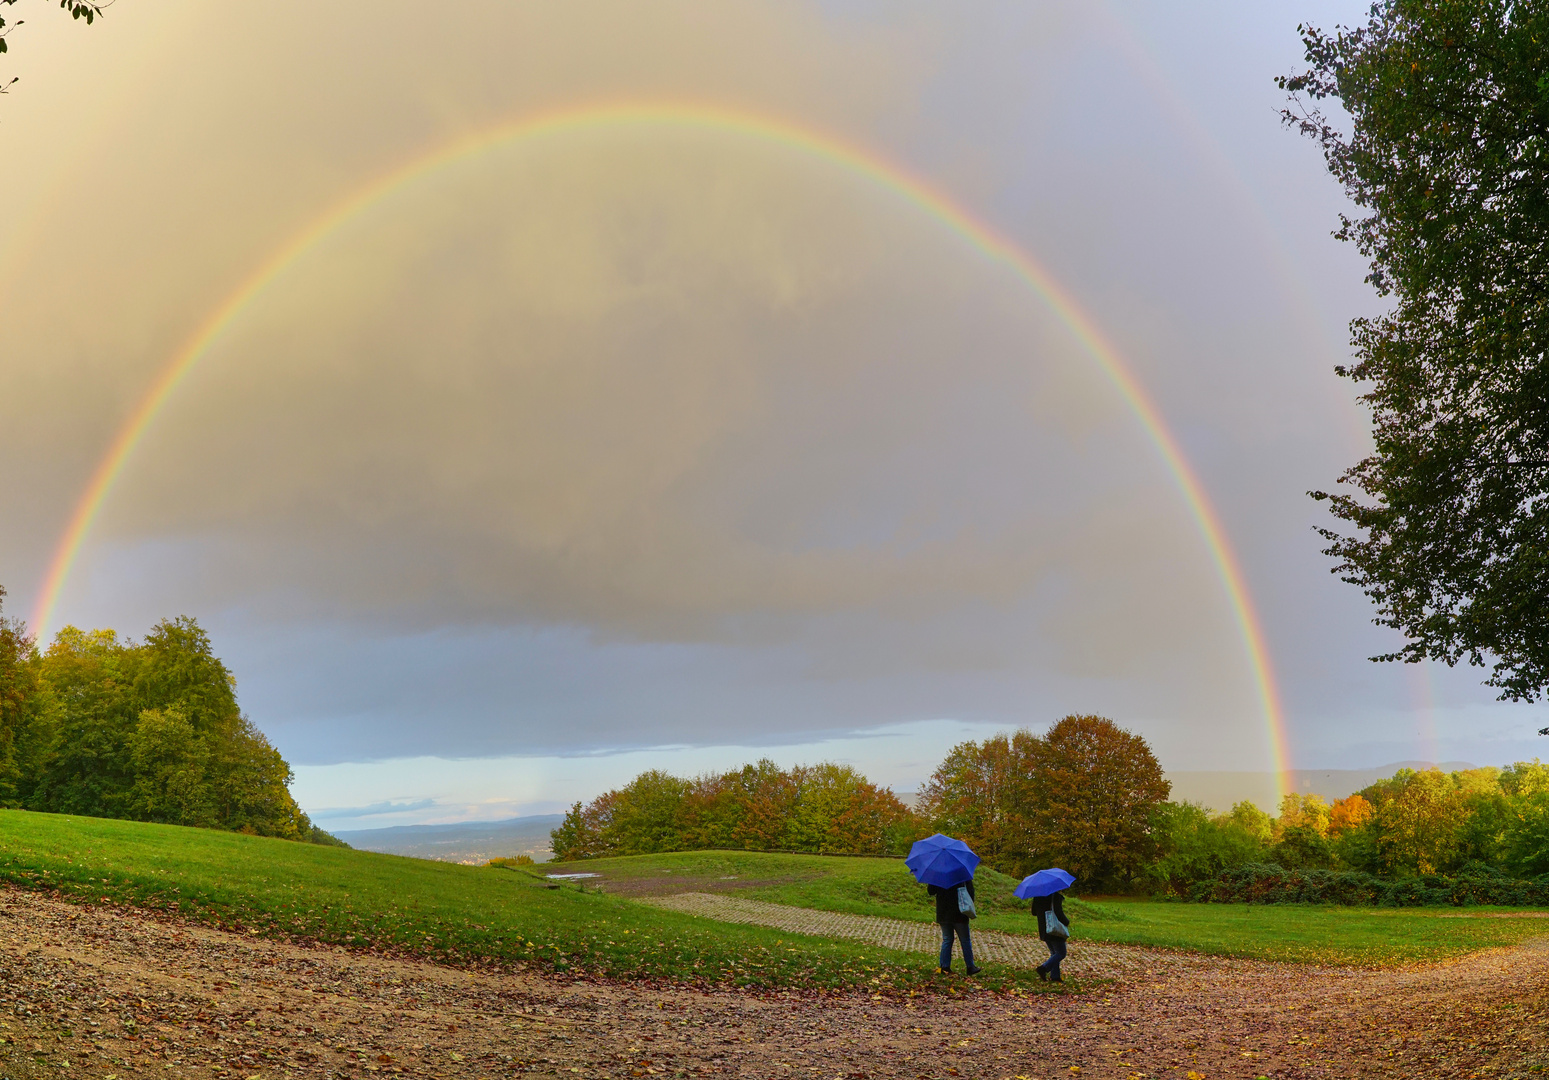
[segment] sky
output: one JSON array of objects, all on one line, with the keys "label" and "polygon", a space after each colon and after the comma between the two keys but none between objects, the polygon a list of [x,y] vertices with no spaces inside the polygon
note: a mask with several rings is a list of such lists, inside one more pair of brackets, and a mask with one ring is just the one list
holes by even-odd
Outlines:
[{"label": "sky", "polygon": [[1369,447],[1353,386],[1335,377],[1352,316],[1380,311],[1357,253],[1329,236],[1346,204],[1313,145],[1281,127],[1275,77],[1299,65],[1298,23],[1359,22],[1362,4],[902,3],[526,4],[481,0],[430,11],[395,2],[249,6],[120,0],[90,29],[42,0],[20,0],[0,113],[0,569],[8,610],[46,638],[67,622],[139,636],[163,616],[196,615],[235,674],[242,707],[295,766],[297,799],[326,826],[345,828],[550,812],[655,766],[690,774],[756,759],[847,761],[900,790],[913,790],[956,741],[1098,712],[1145,736],[1168,769],[1360,768],[1409,759],[1497,764],[1533,756],[1540,709],[1496,702],[1475,671],[1369,663],[1395,643],[1320,551],[1325,512],[1305,493],[1328,486]]}]

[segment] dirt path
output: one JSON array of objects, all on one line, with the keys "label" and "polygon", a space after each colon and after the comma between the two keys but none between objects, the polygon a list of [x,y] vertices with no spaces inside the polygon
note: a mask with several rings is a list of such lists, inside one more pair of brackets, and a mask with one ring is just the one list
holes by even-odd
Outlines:
[{"label": "dirt path", "polygon": [[15,1080],[153,1077],[296,1078],[313,1077],[625,1077],[996,1078],[1177,1078],[1526,1077],[1549,1067],[1549,943],[1478,954],[1457,964],[1393,971],[1332,971],[1195,959],[1171,964],[1151,977],[1129,977],[1105,992],[1007,997],[984,992],[959,977],[955,997],[877,1000],[860,993],[833,997],[698,991],[631,984],[572,982],[518,973],[479,972],[246,937],[124,909],[63,903],[38,894],[0,888],[0,1075]]},{"label": "dirt path", "polygon": [[[792,933],[857,940],[901,951],[938,955],[941,939],[937,924],[808,909],[724,895],[690,892],[641,900],[652,905],[725,922],[763,925]],[[1229,960],[1141,947],[1089,942],[1073,938],[1062,971],[1068,978],[1104,978],[1153,981],[1163,975],[1170,980],[1205,975],[1213,978],[1225,968],[1283,977],[1308,971],[1304,966]],[[1036,936],[977,930],[971,934],[976,961],[1004,963],[1031,969],[1048,959],[1048,950]],[[1344,969],[1322,972],[1323,977],[1340,977]],[[961,958],[954,949],[954,963],[961,969]]]}]

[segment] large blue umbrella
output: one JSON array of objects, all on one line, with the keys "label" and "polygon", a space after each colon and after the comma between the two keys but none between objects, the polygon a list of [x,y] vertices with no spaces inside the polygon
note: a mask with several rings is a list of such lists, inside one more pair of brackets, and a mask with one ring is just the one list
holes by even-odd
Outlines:
[{"label": "large blue umbrella", "polygon": [[1060,868],[1047,868],[1028,876],[1014,889],[1014,897],[1025,899],[1051,895],[1068,887],[1075,882],[1075,877]]},{"label": "large blue umbrella", "polygon": [[919,883],[944,887],[956,885],[971,879],[980,859],[966,844],[959,840],[937,833],[913,844],[905,863]]}]

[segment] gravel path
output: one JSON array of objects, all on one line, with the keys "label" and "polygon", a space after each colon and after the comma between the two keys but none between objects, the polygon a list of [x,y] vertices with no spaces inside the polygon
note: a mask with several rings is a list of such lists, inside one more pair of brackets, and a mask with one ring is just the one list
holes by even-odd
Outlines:
[{"label": "gravel path", "polygon": [[863,994],[765,994],[559,979],[527,973],[471,970],[223,932],[134,909],[65,903],[42,894],[0,887],[0,1077],[18,1080],[177,1078],[244,1080],[442,1077],[452,1080],[505,1077],[710,1077],[875,1080],[1045,1080],[1093,1077],[1117,1080],[1340,1079],[1363,1077],[1540,1077],[1549,1065],[1549,942],[1481,953],[1449,965],[1382,971],[1324,970],[1190,958],[1174,960],[1154,978],[1131,977],[1084,994],[997,995],[958,976],[951,996],[878,1000]]},{"label": "gravel path", "polygon": [[[725,922],[755,924],[800,934],[857,940],[897,950],[937,955],[942,938],[935,923],[930,923],[816,910],[723,895],[691,892],[640,900],[652,905]],[[1072,938],[1061,972],[1070,978],[1153,979],[1163,975],[1170,979],[1206,973],[1217,974],[1223,966],[1265,973],[1307,972],[1304,966],[1232,960],[1140,947],[1091,942]],[[1048,950],[1036,936],[992,931],[973,931],[972,940],[976,961],[1003,963],[1028,968],[1035,968],[1048,959]],[[961,959],[954,949],[954,962],[961,968]]]}]

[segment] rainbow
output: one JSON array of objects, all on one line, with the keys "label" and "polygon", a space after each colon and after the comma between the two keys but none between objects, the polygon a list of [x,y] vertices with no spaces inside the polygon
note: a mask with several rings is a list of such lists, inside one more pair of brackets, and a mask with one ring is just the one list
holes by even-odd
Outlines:
[{"label": "rainbow", "polygon": [[832,162],[882,185],[957,232],[988,259],[1006,265],[1033,290],[1095,360],[1148,435],[1186,505],[1209,552],[1235,618],[1255,682],[1273,764],[1283,795],[1289,758],[1285,725],[1264,636],[1232,547],[1202,485],[1152,401],[1095,322],[1041,265],[946,197],[878,156],[822,133],[780,119],[728,108],[666,102],[653,104],[590,105],[512,121],[454,140],[387,172],[339,202],[280,246],[207,316],[166,365],[103,455],[77,505],[50,564],[32,622],[42,638],[50,628],[57,603],[98,513],[126,463],[169,398],[240,312],[297,258],[337,228],[403,184],[503,143],[582,129],[653,126],[716,131],[757,138]]}]

